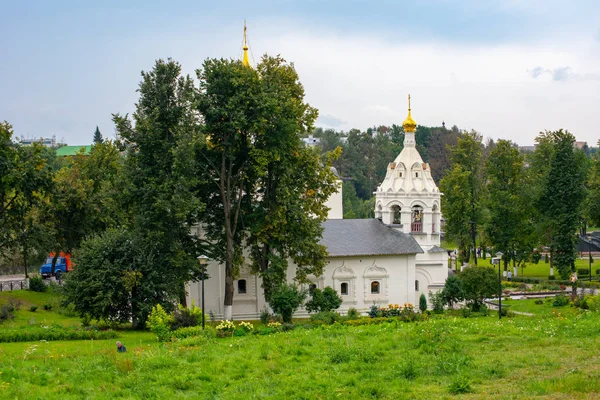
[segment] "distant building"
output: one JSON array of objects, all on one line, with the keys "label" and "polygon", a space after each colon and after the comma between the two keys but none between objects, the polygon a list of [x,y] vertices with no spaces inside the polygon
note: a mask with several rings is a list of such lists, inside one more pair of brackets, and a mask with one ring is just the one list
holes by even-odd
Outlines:
[{"label": "distant building", "polygon": [[26,138],[22,136],[19,141],[20,144],[27,146],[33,145],[35,143],[39,143],[45,146],[50,147],[55,147],[57,144],[56,140],[56,136],[52,136],[51,138],[42,138],[44,137],[36,138]]},{"label": "distant building", "polygon": [[305,144],[306,145],[312,147],[316,146],[320,144],[320,138],[316,138],[311,134],[306,138],[302,138],[302,140]]}]

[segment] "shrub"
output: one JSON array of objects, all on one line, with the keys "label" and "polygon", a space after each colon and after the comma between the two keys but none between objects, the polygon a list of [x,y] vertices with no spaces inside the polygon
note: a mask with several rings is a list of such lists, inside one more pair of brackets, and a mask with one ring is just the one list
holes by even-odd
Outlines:
[{"label": "shrub", "polygon": [[459,276],[463,283],[464,296],[468,303],[472,306],[473,310],[478,310],[483,303],[485,298],[491,297],[495,295],[497,290],[498,278],[493,267],[470,267],[461,272]]},{"label": "shrub", "polygon": [[228,336],[233,334],[235,331],[235,323],[232,321],[227,320],[223,320],[216,326],[217,336],[222,337]]},{"label": "shrub", "polygon": [[171,332],[171,338],[182,339],[189,337],[200,336],[210,337],[214,335],[214,331],[210,328],[203,330],[201,326],[197,326],[193,327],[180,328],[176,330]]},{"label": "shrub", "polygon": [[315,314],[310,317],[311,322],[318,324],[330,324],[330,325],[336,322],[341,320],[341,316],[339,313],[331,311],[324,311]]},{"label": "shrub", "polygon": [[44,305],[43,308],[43,309],[48,311],[52,310],[53,306],[50,304],[48,303]]},{"label": "shrub", "polygon": [[454,304],[464,300],[465,296],[463,286],[463,282],[459,276],[454,275],[448,277],[445,282],[444,288],[441,292],[445,303],[451,308],[452,308]]},{"label": "shrub", "polygon": [[600,312],[600,294],[596,294],[598,295],[594,295],[587,298],[587,303],[590,311],[596,312]]},{"label": "shrub", "polygon": [[600,268],[597,268],[596,271],[596,275],[600,275]]},{"label": "shrub", "polygon": [[589,276],[590,271],[589,270],[588,268],[578,268],[577,271],[577,275],[580,277],[585,276]]},{"label": "shrub", "polygon": [[0,323],[1,323],[7,320],[10,320],[14,319],[14,313],[15,309],[10,303],[5,305],[0,308]]},{"label": "shrub", "polygon": [[555,276],[553,275],[549,275],[548,278],[548,280],[555,280]]},{"label": "shrub", "polygon": [[432,308],[434,313],[443,313],[444,309],[445,302],[444,297],[441,291],[437,291],[439,292],[433,293],[429,292],[429,296],[431,300],[432,304]]},{"label": "shrub", "polygon": [[291,322],[293,313],[298,309],[306,297],[306,291],[299,289],[295,284],[283,284],[272,293],[269,303],[271,307],[274,311],[282,316],[283,322]]},{"label": "shrub", "polygon": [[41,327],[41,326],[36,327],[28,326],[27,329],[10,329],[0,330],[0,343],[13,342],[25,342],[45,340],[47,341],[66,340],[98,340],[111,339],[116,337],[117,333],[111,330],[107,331],[89,330],[80,328],[66,327],[58,325]]},{"label": "shrub", "polygon": [[32,276],[29,280],[29,289],[30,291],[39,292],[44,292],[48,289],[42,277],[35,275],[37,276]]},{"label": "shrub", "polygon": [[261,311],[260,312],[260,321],[261,321],[263,325],[267,325],[269,322],[271,318],[271,315],[267,307],[263,307]]},{"label": "shrub", "polygon": [[35,312],[38,308],[38,306],[34,305],[33,304],[30,308],[31,313],[32,312]]},{"label": "shrub", "polygon": [[555,297],[552,303],[553,306],[556,307],[560,307],[568,305],[570,302],[569,298],[561,294]]},{"label": "shrub", "polygon": [[[192,304],[190,308],[187,308],[179,304],[176,310],[172,313],[171,326],[170,325],[171,330],[174,330],[185,327],[191,327],[199,325],[201,323],[202,315],[202,310],[196,306],[192,300]],[[205,320],[209,320],[208,319],[205,315]]]},{"label": "shrub", "polygon": [[421,312],[425,312],[426,311],[428,307],[427,303],[427,299],[424,293],[421,293],[419,300],[419,309]]},{"label": "shrub", "polygon": [[377,305],[375,304],[373,304],[370,308],[368,313],[369,317],[374,318],[378,317],[378,311],[379,309]]},{"label": "shrub", "polygon": [[316,312],[326,312],[335,310],[340,307],[342,303],[342,299],[334,289],[330,287],[327,287],[322,290],[318,289],[314,289],[312,295],[312,299],[306,303],[306,308],[309,313]]},{"label": "shrub", "polygon": [[537,305],[541,305],[545,302],[541,299],[537,299],[533,302]]},{"label": "shrub", "polygon": [[347,318],[351,320],[356,319],[357,319],[360,317],[360,313],[359,312],[356,308],[352,307],[350,309],[349,307],[347,314]]},{"label": "shrub", "polygon": [[161,305],[157,304],[152,310],[146,322],[147,328],[156,335],[159,342],[163,342],[169,340],[170,336],[170,331],[169,327],[171,324],[172,317],[168,315]]},{"label": "shrub", "polygon": [[544,262],[547,263],[549,263],[549,257],[548,253],[546,253],[544,258]]}]

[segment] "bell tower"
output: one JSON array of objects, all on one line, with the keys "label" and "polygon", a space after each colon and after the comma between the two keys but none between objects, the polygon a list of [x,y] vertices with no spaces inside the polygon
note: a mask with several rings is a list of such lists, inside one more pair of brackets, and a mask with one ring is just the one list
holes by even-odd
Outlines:
[{"label": "bell tower", "polygon": [[440,229],[441,213],[440,204],[441,194],[432,177],[429,163],[424,163],[416,147],[415,133],[417,125],[411,114],[411,98],[409,94],[408,99],[408,115],[403,124],[405,134],[402,151],[393,162],[388,163],[386,176],[374,194],[376,198],[375,207],[375,216],[385,224],[413,236],[425,251],[440,245]]}]

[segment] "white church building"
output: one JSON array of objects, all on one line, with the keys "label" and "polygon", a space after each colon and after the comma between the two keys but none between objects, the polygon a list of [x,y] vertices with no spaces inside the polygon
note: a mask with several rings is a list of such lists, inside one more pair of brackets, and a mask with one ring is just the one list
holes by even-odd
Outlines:
[{"label": "white church building", "polygon": [[[327,247],[328,254],[326,267],[322,276],[309,276],[311,286],[322,289],[329,286],[335,289],[344,301],[338,311],[343,313],[352,307],[364,313],[374,304],[380,305],[412,303],[418,304],[420,295],[438,291],[442,288],[448,275],[448,256],[446,251],[440,247],[441,195],[431,175],[429,164],[424,163],[416,148],[415,135],[416,124],[411,115],[409,95],[408,117],[403,123],[405,134],[403,151],[388,166],[385,178],[374,194],[376,199],[374,219],[343,219],[341,184],[340,190],[328,200],[329,218],[323,223],[324,231],[320,242]],[[233,319],[258,319],[261,310],[269,307],[264,298],[260,277],[250,273],[248,268],[242,267],[238,279],[234,282]],[[208,261],[207,269],[210,279],[205,281],[205,312],[212,312],[219,320],[224,314],[224,304],[225,273],[223,264]],[[202,302],[201,282],[190,282],[187,287],[188,305],[193,300],[197,306]],[[291,283],[295,276],[295,266],[291,260],[287,275]],[[294,316],[301,317],[309,314],[301,308]]]}]

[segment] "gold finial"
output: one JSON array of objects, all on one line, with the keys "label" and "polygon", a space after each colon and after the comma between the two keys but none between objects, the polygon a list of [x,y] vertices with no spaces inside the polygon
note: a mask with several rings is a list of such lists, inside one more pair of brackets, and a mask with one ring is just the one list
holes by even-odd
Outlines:
[{"label": "gold finial", "polygon": [[242,62],[244,66],[250,67],[250,64],[248,54],[247,36],[246,33],[247,29],[246,24],[246,20],[244,20],[244,25],[243,44],[243,57]]},{"label": "gold finial", "polygon": [[411,105],[410,103],[411,97],[409,93],[408,98],[408,115],[404,122],[403,121],[403,125],[405,132],[415,132],[416,126],[416,122],[412,119],[411,112]]}]

